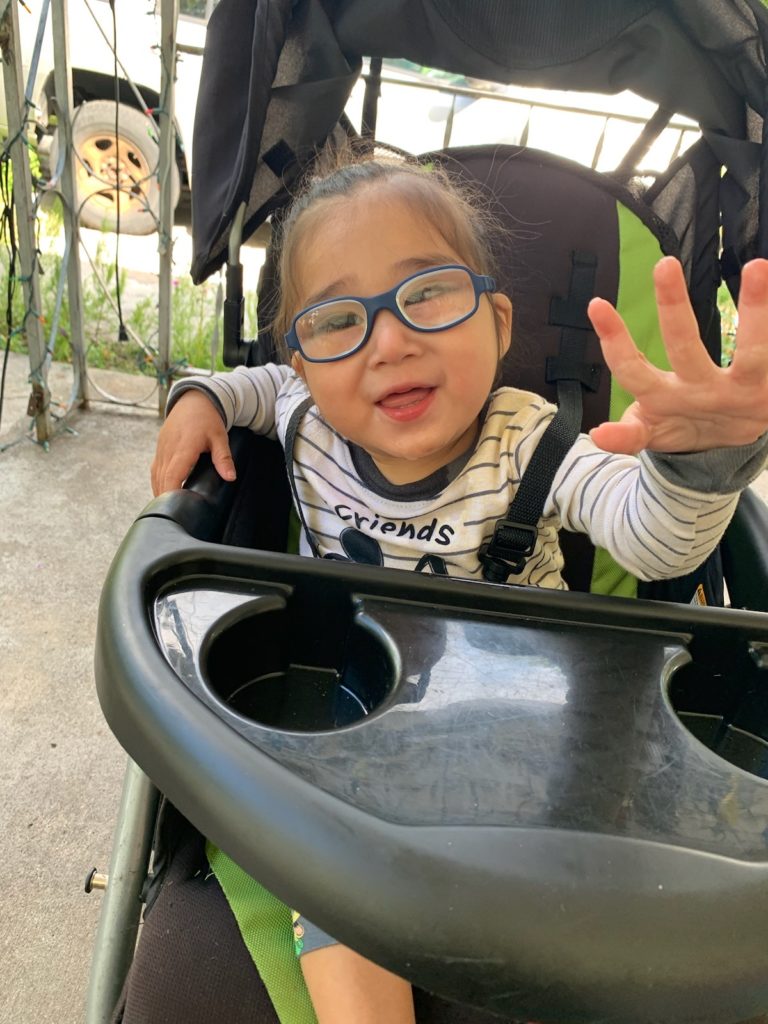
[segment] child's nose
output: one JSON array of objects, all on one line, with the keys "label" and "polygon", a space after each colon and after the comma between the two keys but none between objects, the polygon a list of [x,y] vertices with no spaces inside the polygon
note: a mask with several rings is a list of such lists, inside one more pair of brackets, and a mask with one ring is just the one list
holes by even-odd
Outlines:
[{"label": "child's nose", "polygon": [[397,362],[414,352],[418,346],[418,334],[402,322],[390,310],[380,310],[374,321],[368,343],[369,358],[376,362]]}]

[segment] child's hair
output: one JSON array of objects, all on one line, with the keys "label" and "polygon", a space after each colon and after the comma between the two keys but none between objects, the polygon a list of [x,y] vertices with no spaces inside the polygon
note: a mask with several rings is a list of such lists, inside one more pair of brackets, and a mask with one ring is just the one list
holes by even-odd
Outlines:
[{"label": "child's hair", "polygon": [[325,205],[340,201],[366,190],[404,202],[418,215],[434,225],[464,262],[476,273],[495,276],[493,253],[499,226],[470,192],[469,187],[461,187],[439,166],[389,157],[349,158],[348,154],[328,170],[319,170],[317,164],[294,200],[279,229],[280,256],[278,266],[279,296],[272,326],[272,334],[284,361],[290,359],[283,339],[299,307],[299,298],[295,284],[294,261],[305,231],[312,229],[314,211],[320,212]]}]

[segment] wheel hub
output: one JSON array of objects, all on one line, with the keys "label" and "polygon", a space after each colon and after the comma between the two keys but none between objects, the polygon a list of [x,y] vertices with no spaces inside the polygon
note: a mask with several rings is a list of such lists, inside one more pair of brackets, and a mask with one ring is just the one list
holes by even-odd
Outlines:
[{"label": "wheel hub", "polygon": [[126,139],[101,133],[86,138],[77,151],[78,161],[77,174],[83,194],[90,193],[89,203],[97,203],[105,212],[116,213],[119,204],[120,213],[129,213],[148,210],[149,206],[149,191],[154,170],[148,164],[142,153]]}]

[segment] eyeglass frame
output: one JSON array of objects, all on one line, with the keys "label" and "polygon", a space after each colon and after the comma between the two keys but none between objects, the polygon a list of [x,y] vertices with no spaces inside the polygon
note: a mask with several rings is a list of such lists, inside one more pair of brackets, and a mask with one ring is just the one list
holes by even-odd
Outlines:
[{"label": "eyeglass frame", "polygon": [[[472,317],[478,311],[481,294],[496,292],[496,280],[491,276],[477,274],[468,267],[460,264],[447,264],[421,270],[405,278],[389,290],[367,298],[358,296],[338,296],[312,304],[298,312],[293,319],[291,327],[284,337],[289,350],[296,351],[308,362],[319,363],[336,362],[353,355],[365,346],[370,338],[376,317],[381,310],[389,310],[404,326],[422,333],[434,333],[455,327]],[[398,305],[396,299],[401,289],[416,278],[445,270],[461,270],[468,274],[473,286],[475,299],[473,307],[469,312],[449,324],[433,327],[419,326],[408,320]],[[364,308],[367,320],[364,336],[353,348],[339,355],[320,358],[307,355],[302,348],[295,326],[301,317],[316,309],[342,301],[355,301]]]}]

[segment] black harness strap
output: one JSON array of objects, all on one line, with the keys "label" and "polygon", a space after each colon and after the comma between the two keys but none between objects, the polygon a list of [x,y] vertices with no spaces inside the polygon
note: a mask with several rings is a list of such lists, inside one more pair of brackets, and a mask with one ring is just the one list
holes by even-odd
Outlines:
[{"label": "black harness strap", "polygon": [[314,402],[311,396],[300,403],[292,413],[287,427],[284,444],[284,452],[288,477],[296,511],[311,550],[314,557],[322,557],[318,546],[309,528],[304,516],[296,485],[293,454],[297,434],[300,422]]},{"label": "black harness strap", "polygon": [[587,304],[594,294],[597,257],[591,253],[576,250],[573,254],[569,292],[567,298],[553,297],[550,306],[550,323],[562,327],[558,356],[546,359],[546,382],[557,384],[558,410],[543,435],[525,471],[504,519],[497,521],[491,540],[481,547],[479,557],[483,565],[483,578],[490,582],[506,583],[510,575],[520,575],[535,547],[540,519],[557,470],[582,429],[582,387],[597,391],[601,369],[599,365],[585,363],[584,356],[587,335],[592,329],[586,311]]}]

